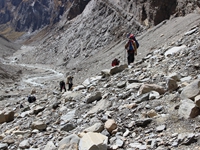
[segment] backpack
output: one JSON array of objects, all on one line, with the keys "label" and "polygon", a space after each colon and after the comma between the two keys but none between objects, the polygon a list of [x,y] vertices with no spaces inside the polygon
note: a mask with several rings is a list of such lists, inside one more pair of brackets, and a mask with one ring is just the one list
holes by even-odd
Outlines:
[{"label": "backpack", "polygon": [[139,44],[134,35],[132,34],[127,34],[127,38],[130,38],[134,40],[136,44],[136,47],[139,48]]},{"label": "backpack", "polygon": [[135,41],[137,49],[138,47],[139,49],[139,44],[135,37],[134,38],[133,40]]},{"label": "backpack", "polygon": [[130,50],[130,51],[134,50],[134,46],[133,45],[132,40],[129,40],[128,44],[129,46],[128,50]]},{"label": "backpack", "polygon": [[113,63],[110,65],[115,66],[119,65],[120,61],[119,60],[115,58],[112,62]]}]

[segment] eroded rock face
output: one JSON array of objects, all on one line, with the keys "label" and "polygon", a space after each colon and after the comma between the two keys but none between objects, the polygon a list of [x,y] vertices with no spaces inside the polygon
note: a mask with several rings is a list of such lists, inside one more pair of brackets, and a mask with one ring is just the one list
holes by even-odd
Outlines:
[{"label": "eroded rock face", "polygon": [[16,0],[9,1],[7,0],[3,0],[1,1],[0,2],[0,8],[2,11],[0,14],[0,24],[4,24],[9,22],[12,21],[11,25],[13,26],[16,31],[34,31],[45,26],[45,25],[54,24],[60,20],[60,16],[62,16],[65,11],[69,10],[68,17],[69,15],[69,19],[72,19],[82,12],[87,4],[90,0],[84,1],[78,2],[80,1],[76,1],[73,3],[74,0],[55,1],[47,0],[35,0],[37,1],[32,0],[28,1]]},{"label": "eroded rock face", "polygon": [[[66,12],[66,17],[63,19],[69,20],[73,19],[78,15],[82,13],[86,6],[91,0],[86,0],[82,1],[78,0],[64,0],[60,1],[56,0],[55,1],[47,0],[28,0],[30,1],[14,0],[9,1],[7,0],[0,0],[0,9],[2,10],[0,14],[0,24],[4,24],[10,22],[16,31],[34,31],[43,27],[47,25],[54,24],[59,21],[61,16]],[[182,16],[191,12],[195,10],[195,8],[199,6],[199,2],[195,1],[170,0],[171,1],[165,0],[161,1],[157,0],[151,1],[152,0],[126,1],[120,0],[116,1],[110,0],[106,0],[104,1],[97,1],[103,4],[99,8],[99,10],[106,9],[106,7],[112,8],[114,11],[118,12],[118,15],[130,21],[133,18],[139,22],[143,25],[150,27],[158,24],[164,20],[169,18],[173,15],[178,16]],[[99,13],[98,17],[104,15],[108,15]],[[112,14],[112,11],[107,12]]]}]

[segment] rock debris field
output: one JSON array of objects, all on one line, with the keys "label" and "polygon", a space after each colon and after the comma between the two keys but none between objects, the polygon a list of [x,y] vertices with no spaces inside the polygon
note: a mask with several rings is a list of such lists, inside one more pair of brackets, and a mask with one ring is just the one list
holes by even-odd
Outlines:
[{"label": "rock debris field", "polygon": [[[34,75],[32,66],[23,65],[27,68],[25,71],[28,76],[22,81],[9,86],[5,89],[1,89],[0,106],[0,149],[3,150],[105,150],[163,150],[172,150],[176,149],[185,150],[191,149],[196,150],[200,150],[200,62],[200,24],[197,24],[183,33],[177,40],[166,44],[153,50],[130,66],[123,64],[115,67],[99,70],[96,76],[86,78],[84,82],[74,85],[73,91],[59,92],[59,79],[63,74],[48,68],[35,66]],[[28,103],[27,98],[29,94],[36,96],[36,101],[32,103]],[[37,80],[25,80],[32,79],[38,75],[45,77],[48,73],[48,83],[45,79],[34,78]],[[26,81],[23,87],[19,83]],[[39,84],[31,85],[36,82],[40,80]]]}]

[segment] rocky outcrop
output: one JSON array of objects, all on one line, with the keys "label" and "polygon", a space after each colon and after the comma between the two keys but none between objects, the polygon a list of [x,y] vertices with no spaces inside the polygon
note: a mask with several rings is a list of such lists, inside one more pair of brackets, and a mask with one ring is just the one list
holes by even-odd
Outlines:
[{"label": "rocky outcrop", "polygon": [[[9,0],[0,0],[0,7],[1,10],[0,15],[0,24],[3,24],[11,22],[11,27],[15,29],[15,31],[30,31],[32,32],[36,30],[44,27],[47,25],[53,25],[58,22],[62,19],[64,21],[71,20],[77,16],[82,13],[86,6],[91,0],[86,0],[82,1],[76,0],[64,0],[60,1],[56,0],[55,1],[45,0],[47,1],[41,0],[35,0],[37,1],[32,0],[28,1],[16,0],[7,1]],[[104,1],[98,1],[104,4],[98,9],[100,10],[109,7],[116,11],[119,16],[126,18],[128,22],[133,19],[137,21],[141,24],[145,26],[150,27],[154,26],[158,24],[164,20],[168,19],[172,16],[182,16],[194,11],[200,5],[199,2],[195,1],[169,0],[171,1],[165,0],[161,1],[157,0],[151,1],[152,0],[126,1],[121,0],[119,1],[106,0]],[[97,16],[106,15],[106,14],[99,13],[100,14]],[[108,12],[112,14],[112,11]]]},{"label": "rocky outcrop", "polygon": [[30,31],[32,32],[43,27],[47,25],[52,25],[58,22],[63,14],[67,11],[68,15],[68,19],[72,19],[81,13],[84,9],[87,4],[90,0],[84,1],[71,1],[67,0],[61,1],[55,0],[57,1],[45,0],[35,0],[37,1],[32,0],[28,1],[16,0],[7,1],[9,0],[3,0],[1,1],[0,2],[0,9],[2,10],[0,14],[0,24],[4,24],[10,22],[11,22],[11,26],[16,30],[14,31]]}]

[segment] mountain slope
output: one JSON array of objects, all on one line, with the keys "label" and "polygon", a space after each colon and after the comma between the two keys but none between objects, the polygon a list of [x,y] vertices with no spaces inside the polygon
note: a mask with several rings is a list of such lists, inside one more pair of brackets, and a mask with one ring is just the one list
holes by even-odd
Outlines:
[{"label": "mountain slope", "polygon": [[[9,120],[0,120],[4,123],[0,124],[2,142],[1,146],[10,150],[21,149],[49,149],[49,147],[54,147],[54,149],[70,149],[83,150],[88,143],[93,143],[98,136],[106,138],[101,142],[99,139],[98,142],[109,150],[155,149],[156,150],[175,149],[186,150],[190,149],[199,150],[199,138],[200,106],[195,104],[194,97],[199,101],[200,63],[199,65],[200,57],[200,18],[199,14],[189,14],[188,16],[175,18],[164,22],[138,36],[138,40],[140,44],[139,54],[133,67],[127,68],[122,71],[110,76],[105,76],[101,74],[101,67],[105,65],[106,68],[111,69],[110,63],[110,59],[116,57],[120,57],[123,64],[123,56],[121,52],[124,48],[125,40],[111,44],[107,47],[99,51],[92,57],[87,57],[83,64],[77,67],[78,69],[74,79],[74,91],[59,92],[59,82],[61,78],[54,79],[50,78],[54,72],[48,72],[47,67],[42,70],[42,66],[47,64],[30,65],[33,72],[34,73],[23,75],[29,79],[33,79],[43,86],[33,86],[22,82],[3,91],[2,101],[0,101],[0,109],[11,115],[7,118],[2,112],[2,116]],[[33,103],[28,103],[26,95],[31,94],[36,96],[37,100]],[[174,51],[170,54],[169,49],[183,47],[178,51]],[[23,46],[22,54],[30,48]],[[106,125],[113,122],[114,129]],[[20,56],[20,50],[12,57]],[[86,80],[83,85],[77,82],[82,80]],[[181,97],[183,93],[186,94],[186,99]],[[87,143],[83,140],[89,136]],[[67,142],[73,138],[73,143]],[[28,69],[28,65],[24,65],[25,69]],[[94,135],[90,137],[88,133]],[[31,50],[35,50],[33,46]],[[13,65],[21,65],[17,63]],[[191,100],[187,98],[191,96]]]},{"label": "mountain slope", "polygon": [[3,84],[5,83],[3,82],[13,83],[14,81],[12,80],[17,80],[15,79],[21,80],[17,78],[19,78],[19,74],[18,73],[19,69],[16,68],[11,65],[11,67],[9,64],[5,64],[4,58],[11,55],[15,52],[20,49],[20,45],[11,42],[3,36],[0,35],[0,79],[1,79],[0,83]]}]

